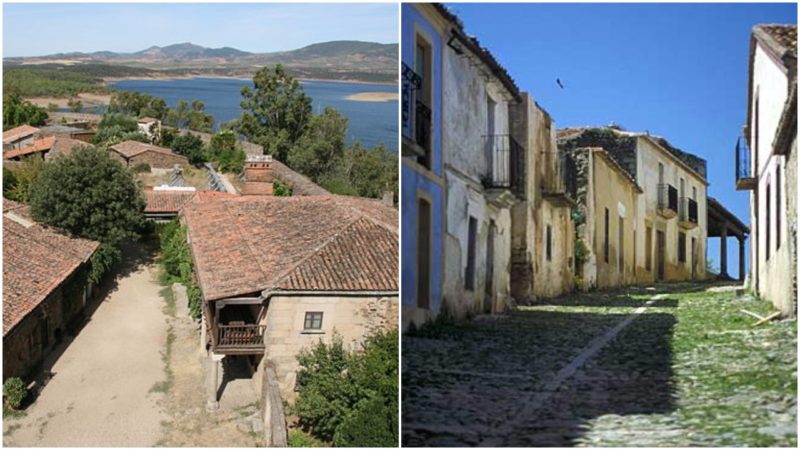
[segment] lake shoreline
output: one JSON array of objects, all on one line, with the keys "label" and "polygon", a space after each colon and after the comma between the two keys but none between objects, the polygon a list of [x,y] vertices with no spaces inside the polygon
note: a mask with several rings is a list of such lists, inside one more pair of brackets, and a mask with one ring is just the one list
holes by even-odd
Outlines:
[{"label": "lake shoreline", "polygon": [[[252,81],[252,77],[247,77],[228,75],[204,75],[193,74],[191,75],[170,75],[148,76],[112,77],[108,77],[102,78],[104,86],[110,86],[114,83],[120,81],[146,81],[150,80],[159,81],[179,80],[200,79],[226,79],[246,81]],[[301,82],[328,82],[354,84],[363,84],[387,86],[397,86],[397,82],[374,82],[359,80],[311,78],[302,78],[298,77],[297,80]]]}]

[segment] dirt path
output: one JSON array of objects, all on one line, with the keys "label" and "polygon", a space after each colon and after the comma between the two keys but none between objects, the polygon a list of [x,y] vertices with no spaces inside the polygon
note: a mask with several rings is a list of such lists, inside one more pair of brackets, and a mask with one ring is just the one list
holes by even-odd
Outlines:
[{"label": "dirt path", "polygon": [[26,410],[26,417],[4,422],[4,445],[9,446],[154,446],[162,436],[162,422],[168,418],[158,404],[160,393],[150,390],[165,378],[162,356],[167,338],[167,323],[156,277],[157,269],[151,260],[123,270],[85,326],[66,348],[52,367],[53,376],[34,403]]}]

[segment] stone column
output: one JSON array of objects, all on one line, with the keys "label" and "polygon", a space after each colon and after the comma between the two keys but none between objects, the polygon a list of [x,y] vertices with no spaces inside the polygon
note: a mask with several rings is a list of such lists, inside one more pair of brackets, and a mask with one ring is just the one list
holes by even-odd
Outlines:
[{"label": "stone column", "polygon": [[738,276],[739,281],[744,281],[745,275],[745,235],[740,235],[739,238],[739,278]]},{"label": "stone column", "polygon": [[207,384],[206,388],[207,392],[207,399],[206,410],[210,412],[215,411],[219,408],[219,404],[217,396],[217,392],[219,385],[219,374],[223,359],[225,355],[216,354],[212,352],[209,352],[207,360]]},{"label": "stone column", "polygon": [[207,341],[207,321],[205,312],[205,308],[201,308],[201,323],[200,338],[200,342],[199,351],[201,356],[205,356],[207,353],[206,345]]},{"label": "stone column", "polygon": [[728,278],[727,267],[727,221],[722,226],[721,238],[720,247],[720,276],[724,278]]}]

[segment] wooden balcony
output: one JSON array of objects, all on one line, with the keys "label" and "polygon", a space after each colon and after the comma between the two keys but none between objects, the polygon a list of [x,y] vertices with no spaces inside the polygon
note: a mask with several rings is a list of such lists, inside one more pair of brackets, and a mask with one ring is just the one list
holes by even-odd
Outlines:
[{"label": "wooden balcony", "polygon": [[227,325],[217,325],[215,336],[217,337],[214,348],[216,353],[227,354],[263,354],[265,349],[264,342],[264,332],[267,325],[249,324],[229,324]]}]

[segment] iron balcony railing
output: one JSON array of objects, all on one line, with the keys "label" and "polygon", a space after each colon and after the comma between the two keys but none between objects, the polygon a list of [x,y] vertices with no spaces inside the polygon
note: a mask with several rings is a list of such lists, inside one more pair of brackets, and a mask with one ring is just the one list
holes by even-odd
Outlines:
[{"label": "iron balcony railing", "polygon": [[420,163],[426,165],[431,143],[431,110],[426,104],[421,101],[420,94],[423,83],[423,78],[407,65],[403,62],[402,67],[402,123],[404,135],[411,139],[423,151],[414,151]]},{"label": "iron balcony railing", "polygon": [[753,177],[752,172],[750,158],[751,153],[746,141],[741,136],[737,140],[735,151],[735,160],[736,180],[739,181],[739,180]]},{"label": "iron balcony railing", "polygon": [[678,212],[678,190],[673,186],[666,183],[660,183],[658,186],[658,210],[669,210],[674,212]]},{"label": "iron balcony railing", "polygon": [[509,135],[484,135],[484,142],[487,159],[488,172],[484,180],[484,187],[491,188],[510,189],[517,197],[524,198],[525,167],[524,162],[525,151],[523,147]]},{"label": "iron balcony railing", "polygon": [[690,222],[696,224],[698,223],[698,207],[697,202],[693,199],[685,197],[681,197],[679,205],[679,221],[684,222]]},{"label": "iron balcony railing", "polygon": [[218,325],[218,333],[217,348],[243,348],[252,347],[259,348],[264,346],[264,332],[267,325],[249,324],[243,325]]}]

